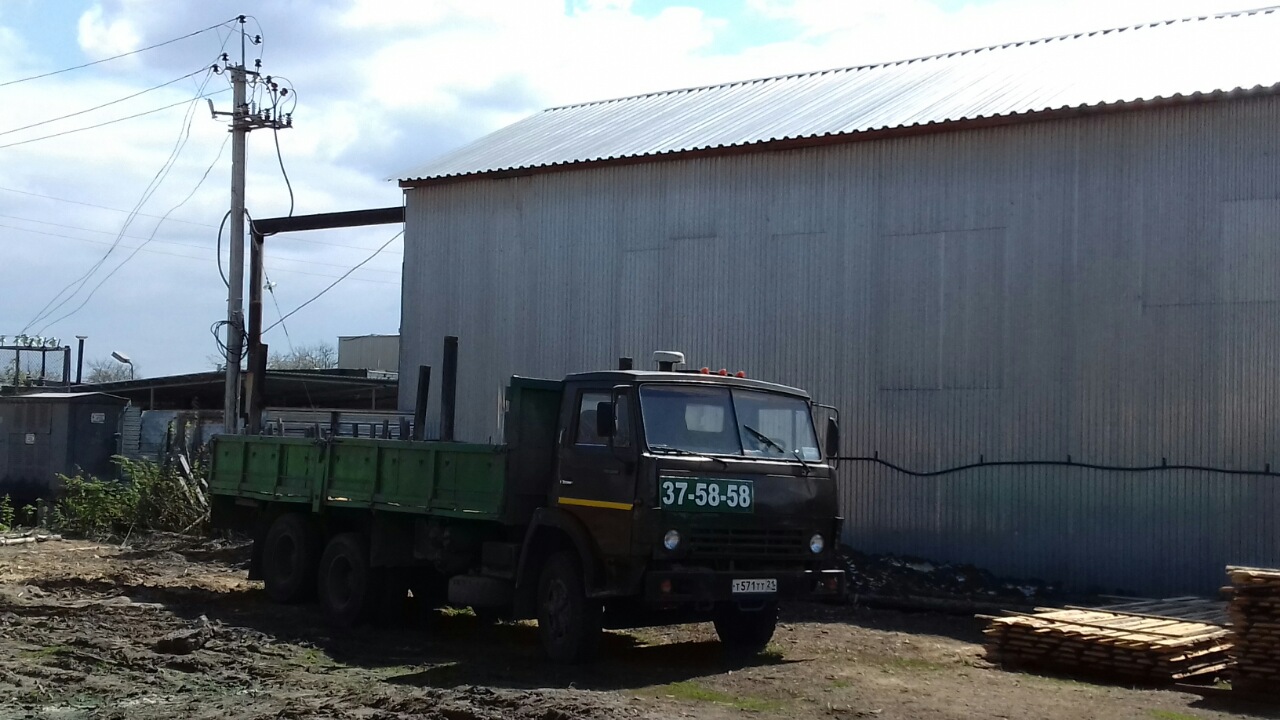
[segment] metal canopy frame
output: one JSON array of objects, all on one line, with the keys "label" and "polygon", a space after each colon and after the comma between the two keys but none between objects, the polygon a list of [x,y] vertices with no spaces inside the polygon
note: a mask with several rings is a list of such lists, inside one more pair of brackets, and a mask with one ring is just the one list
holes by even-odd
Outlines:
[{"label": "metal canopy frame", "polygon": [[264,241],[267,236],[283,233],[403,223],[405,219],[405,206],[284,217],[267,218],[251,221],[250,281],[250,299],[247,334],[248,369],[244,376],[241,398],[248,434],[261,433],[261,412],[266,374],[267,345],[262,342],[262,312],[264,277],[263,255]]}]

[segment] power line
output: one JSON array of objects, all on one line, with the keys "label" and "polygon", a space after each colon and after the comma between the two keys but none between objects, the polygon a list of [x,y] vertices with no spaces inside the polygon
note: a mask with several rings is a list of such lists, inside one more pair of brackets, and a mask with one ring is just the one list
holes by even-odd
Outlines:
[{"label": "power line", "polygon": [[[0,213],[0,217],[54,227],[106,235],[119,235],[114,231],[109,231],[32,219]],[[98,240],[42,231],[34,229],[0,223],[0,227],[16,231],[106,245],[112,244]],[[280,257],[280,261],[346,269],[349,264],[318,261],[287,257]],[[151,242],[195,249],[206,252],[209,246],[172,240],[152,239]],[[365,272],[375,272],[400,276],[400,271],[372,267],[365,268]],[[145,236],[124,234],[124,239],[147,240]]]},{"label": "power line", "polygon": [[[37,322],[41,322],[75,297],[84,287],[90,277],[100,269],[120,242],[140,210],[152,196],[170,172],[188,139],[195,105],[213,75],[212,69],[197,91],[197,96],[191,100],[184,116],[183,127],[176,142],[165,162],[148,183],[141,197],[133,207],[132,212],[127,216],[114,245],[93,265],[84,274],[70,282],[59,291],[23,329],[23,333]],[[76,287],[65,297],[61,296],[74,286]]]},{"label": "power line", "polygon": [[[122,250],[132,250],[139,249],[143,252],[177,258],[202,262],[211,262],[207,255],[196,256],[147,247],[124,245],[115,246]],[[0,228],[4,228],[51,237],[107,246],[114,245],[110,242],[23,228],[0,224]],[[287,268],[276,268],[276,272],[330,279],[334,279],[340,276]],[[400,283],[396,281],[377,279],[360,276],[352,276],[350,280],[372,283],[398,286]],[[207,247],[171,241],[154,240],[153,242],[192,248],[207,252]],[[312,262],[287,258],[277,258],[278,261],[318,264]],[[391,271],[366,268],[365,272],[374,272],[391,273]],[[323,263],[328,266],[345,268],[349,266],[330,263]],[[127,236],[133,239],[145,239],[138,236]]]},{"label": "power line", "polygon": [[280,318],[277,322],[264,329],[264,334],[276,326],[282,323],[289,317],[301,310],[325,294],[343,280],[372,259],[382,250],[404,234],[403,229],[385,242],[379,249],[357,264],[328,286],[311,298]]},{"label": "power line", "polygon": [[[140,217],[158,218],[161,216],[142,213],[132,213],[128,210],[95,204],[82,201],[41,194],[28,191],[5,187],[0,187],[0,191],[10,192],[23,195],[99,209],[128,214],[133,214]],[[211,228],[216,226],[210,224],[178,219],[170,219],[169,221]]]},{"label": "power line", "polygon": [[239,18],[233,18],[208,27],[165,41],[142,48],[95,61],[50,72],[0,83],[0,88],[21,83],[53,76],[64,73],[89,67],[137,54],[178,42],[227,25]]},{"label": "power line", "polygon": [[[46,329],[60,321],[69,318],[83,308],[100,288],[152,240],[165,220],[161,219],[156,225],[148,239],[135,249],[103,278],[86,296],[76,308],[56,319],[47,323],[37,334],[42,335]],[[221,145],[217,154],[190,192],[175,206],[165,213],[165,217],[178,209],[192,198],[200,188],[220,159],[229,139],[229,135]],[[187,132],[189,137],[190,121],[187,125]],[[176,151],[172,159],[178,158]],[[160,187],[158,182],[156,188]],[[183,141],[185,146],[185,137]]]},{"label": "power line", "polygon": [[185,100],[158,108],[88,126],[21,141],[0,145],[0,150],[40,141],[98,128],[160,112],[192,102],[196,100],[211,97],[228,91],[230,89],[222,89],[206,94],[202,94],[191,100]]},{"label": "power line", "polygon": [[58,117],[48,119],[20,127],[7,130],[0,131],[0,136],[14,133],[67,119],[92,112],[101,109],[138,97],[142,95],[168,86],[204,72],[206,68],[201,69],[167,82],[106,103]]},{"label": "power line", "polygon": [[[130,211],[122,209],[37,193],[6,187],[0,187],[0,191],[11,192],[23,195],[115,212],[128,214]],[[285,240],[356,250],[372,251],[372,248],[362,246],[324,241],[300,237],[295,233],[278,236],[278,240]],[[207,228],[215,228],[219,226],[213,224],[170,218],[168,222],[175,222]],[[162,216],[140,213],[133,213],[139,217],[158,218]],[[394,249],[385,252],[395,253]],[[347,267],[345,264],[338,267]]]}]

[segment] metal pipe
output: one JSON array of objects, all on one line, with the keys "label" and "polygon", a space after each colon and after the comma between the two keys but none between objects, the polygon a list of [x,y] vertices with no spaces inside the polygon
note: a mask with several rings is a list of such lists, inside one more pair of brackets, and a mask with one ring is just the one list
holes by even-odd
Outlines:
[{"label": "metal pipe", "polygon": [[77,336],[78,343],[76,381],[77,385],[82,384],[82,374],[84,362],[84,352],[86,336]]},{"label": "metal pipe", "polygon": [[245,391],[245,402],[249,434],[259,434],[261,409],[265,380],[265,346],[262,342],[262,321],[264,274],[263,253],[264,235],[255,228],[251,226],[250,257],[249,307],[247,340],[248,358],[248,375]]},{"label": "metal pipe", "polygon": [[440,420],[440,440],[450,442],[454,440],[454,430],[457,374],[458,352],[458,336],[446,336],[444,343]]},{"label": "metal pipe", "polygon": [[431,367],[422,364],[419,368],[416,401],[414,412],[413,440],[420,441],[425,439],[425,422],[429,392],[431,372]]},{"label": "metal pipe", "polygon": [[63,386],[70,386],[71,350],[70,345],[62,347],[64,356],[63,361]]}]

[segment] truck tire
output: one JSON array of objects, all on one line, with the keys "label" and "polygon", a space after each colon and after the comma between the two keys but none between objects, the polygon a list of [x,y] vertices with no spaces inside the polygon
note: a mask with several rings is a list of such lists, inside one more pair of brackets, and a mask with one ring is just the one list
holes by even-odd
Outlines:
[{"label": "truck tire", "polygon": [[367,542],[360,533],[346,532],[335,536],[328,542],[319,564],[317,590],[322,605],[329,618],[337,625],[348,627],[353,626],[366,619],[377,603],[378,590],[374,574],[370,566]]},{"label": "truck tire", "polygon": [[272,523],[265,537],[262,552],[262,577],[267,595],[276,603],[296,603],[311,599],[316,586],[315,581],[317,566],[318,544],[315,530],[304,514],[292,512],[278,516]]},{"label": "truck tire", "polygon": [[714,626],[724,648],[730,655],[755,655],[763,651],[769,643],[775,631],[778,618],[778,606],[776,602],[772,602],[757,610],[745,610],[733,603],[725,603],[717,605],[713,618]]},{"label": "truck tire", "polygon": [[583,573],[576,555],[568,551],[561,551],[550,556],[544,565],[539,579],[538,594],[538,632],[544,651],[552,661],[567,663],[579,663],[591,660],[598,654],[602,632],[602,605],[586,596]]}]

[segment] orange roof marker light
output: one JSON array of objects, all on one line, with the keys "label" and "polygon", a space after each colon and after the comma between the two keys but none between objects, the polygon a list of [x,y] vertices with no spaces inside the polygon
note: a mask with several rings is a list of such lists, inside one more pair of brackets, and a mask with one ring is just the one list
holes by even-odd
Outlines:
[{"label": "orange roof marker light", "polygon": [[735,375],[735,377],[740,378],[746,378],[746,374],[745,371],[739,370]]},{"label": "orange roof marker light", "polygon": [[728,376],[728,372],[726,368],[721,368],[718,372],[719,375],[724,376]]},{"label": "orange roof marker light", "polygon": [[709,375],[711,370],[707,367],[702,367],[699,372],[705,375]]}]

